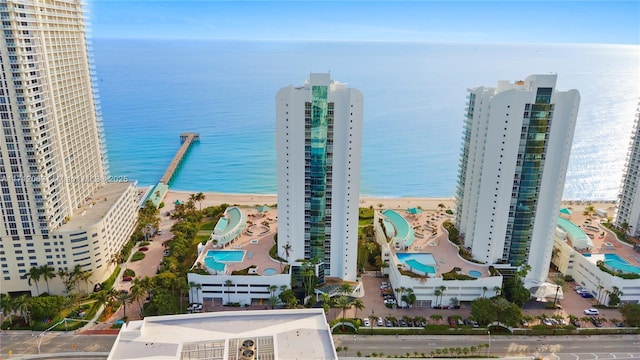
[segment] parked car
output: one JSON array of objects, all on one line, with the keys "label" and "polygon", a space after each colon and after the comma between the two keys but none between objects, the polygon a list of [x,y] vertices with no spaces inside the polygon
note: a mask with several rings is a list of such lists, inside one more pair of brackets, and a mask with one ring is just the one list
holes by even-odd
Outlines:
[{"label": "parked car", "polygon": [[164,250],[163,255],[163,257],[168,257],[170,255],[170,251],[168,250]]},{"label": "parked car", "polygon": [[581,327],[580,321],[576,319],[577,320],[574,320],[570,323],[577,328]]},{"label": "parked car", "polygon": [[602,325],[600,321],[594,316],[593,315],[590,319],[594,326],[598,328],[602,327]]},{"label": "parked car", "polygon": [[370,325],[370,320],[368,318],[364,318],[363,321],[363,326],[368,327],[370,327],[371,323]]},{"label": "parked car", "polygon": [[385,326],[387,327],[391,327],[393,326],[392,322],[388,319],[386,319],[385,322]]},{"label": "parked car", "polygon": [[585,309],[584,312],[585,315],[599,315],[599,310],[594,308],[588,308],[590,309]]},{"label": "parked car", "polygon": [[388,288],[388,283],[384,282],[382,282],[380,286],[380,289],[383,290],[387,288]]},{"label": "parked car", "polygon": [[203,307],[201,303],[193,303],[188,306],[187,310],[191,312],[199,312],[201,311]]},{"label": "parked car", "polygon": [[553,320],[549,318],[544,318],[542,321],[544,325],[549,326],[553,326],[554,324]]},{"label": "parked car", "polygon": [[406,321],[403,319],[399,319],[399,323],[400,327],[406,327],[407,325]]},{"label": "parked car", "polygon": [[149,250],[149,248],[145,246],[138,248],[139,251],[143,251],[144,252]]},{"label": "parked car", "polygon": [[132,281],[133,279],[133,277],[131,276],[124,276],[122,280],[125,281]]},{"label": "parked car", "polygon": [[162,230],[158,230],[157,234],[160,235],[164,234],[163,233],[163,231]]},{"label": "parked car", "polygon": [[383,326],[384,324],[383,320],[380,316],[377,321],[377,326]]},{"label": "parked car", "polygon": [[529,325],[528,321],[524,319],[521,320],[521,325],[525,327],[528,327]]},{"label": "parked car", "polygon": [[579,295],[581,295],[581,297],[586,298],[591,298],[595,297],[590,293],[588,292],[583,292]]}]

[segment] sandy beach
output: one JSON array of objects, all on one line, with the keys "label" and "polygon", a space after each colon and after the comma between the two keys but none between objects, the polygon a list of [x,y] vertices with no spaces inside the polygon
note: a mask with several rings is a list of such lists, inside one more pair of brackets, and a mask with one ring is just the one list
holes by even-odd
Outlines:
[{"label": "sandy beach", "polygon": [[[368,207],[372,206],[377,209],[381,207],[385,209],[405,209],[413,207],[420,207],[424,210],[440,210],[439,204],[443,204],[447,210],[455,206],[455,198],[430,198],[410,197],[402,198],[380,197],[361,197],[359,207]],[[273,206],[278,203],[276,194],[230,194],[226,193],[204,192],[205,199],[201,204],[203,208],[209,206],[216,206],[225,203],[232,205],[243,206],[249,206],[264,205]],[[612,217],[615,203],[612,201],[608,202],[604,201],[580,201],[564,200],[563,206],[572,208],[575,212],[582,212],[587,205],[592,205],[597,209],[601,209],[607,212]],[[172,209],[176,200],[186,201],[193,192],[169,190],[164,201],[168,210]]]},{"label": "sandy beach", "polygon": [[[447,209],[453,207],[455,202],[453,198],[396,198],[374,197],[361,197],[359,207],[370,207],[379,208],[381,203],[383,208],[388,209],[403,209],[420,206],[423,210],[439,210],[438,204],[443,204]],[[232,194],[224,193],[204,192],[205,199],[202,203],[202,207],[215,206],[225,203],[232,205],[245,206],[249,206],[264,205],[273,206],[278,203],[276,194]],[[186,201],[193,192],[179,191],[170,190],[164,200],[167,208],[171,209],[176,200]]]}]

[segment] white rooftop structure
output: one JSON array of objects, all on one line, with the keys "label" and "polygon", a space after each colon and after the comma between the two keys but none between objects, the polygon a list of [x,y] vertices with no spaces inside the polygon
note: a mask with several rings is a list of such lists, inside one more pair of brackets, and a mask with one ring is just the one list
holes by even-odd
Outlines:
[{"label": "white rooftop structure", "polygon": [[123,326],[109,355],[108,360],[133,359],[205,359],[218,360],[281,359],[337,359],[330,328],[326,321],[323,309],[296,309],[294,310],[269,310],[217,312],[148,317],[142,320],[130,322]]}]

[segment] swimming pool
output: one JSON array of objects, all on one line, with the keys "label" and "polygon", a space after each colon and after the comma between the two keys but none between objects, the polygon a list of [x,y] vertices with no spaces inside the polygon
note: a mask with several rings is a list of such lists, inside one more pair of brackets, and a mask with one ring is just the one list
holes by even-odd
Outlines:
[{"label": "swimming pool", "polygon": [[213,270],[220,272],[224,272],[226,265],[223,263],[218,262],[212,257],[208,257],[204,259],[204,261],[205,265],[208,269]]},{"label": "swimming pool", "polygon": [[[604,263],[609,267],[621,271],[625,273],[631,273],[640,274],[640,267],[632,265],[625,259],[616,254],[604,254]],[[592,254],[584,254],[585,257],[591,257]],[[597,254],[593,258],[598,258]]]},{"label": "swimming pool", "polygon": [[212,258],[217,262],[242,262],[245,254],[245,250],[209,250],[205,256],[205,260],[208,258]]},{"label": "swimming pool", "polygon": [[469,275],[474,277],[479,278],[483,275],[482,274],[480,271],[474,270],[470,270],[469,273]]},{"label": "swimming pool", "polygon": [[406,265],[411,268],[424,273],[435,274],[436,270],[434,266],[430,266],[438,264],[434,257],[431,253],[396,253],[398,260]]},{"label": "swimming pool", "polygon": [[276,274],[277,270],[274,268],[266,268],[263,270],[263,274],[266,275],[272,275]]},{"label": "swimming pool", "polygon": [[630,273],[640,274],[640,267],[632,265],[626,260],[616,254],[605,254],[605,264],[615,269],[619,270],[623,272]]}]

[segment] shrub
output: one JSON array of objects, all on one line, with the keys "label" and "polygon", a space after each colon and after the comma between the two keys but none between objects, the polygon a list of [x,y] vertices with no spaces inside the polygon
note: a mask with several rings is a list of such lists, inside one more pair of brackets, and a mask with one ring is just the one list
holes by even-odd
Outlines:
[{"label": "shrub", "polygon": [[131,261],[137,261],[141,260],[145,258],[145,254],[143,252],[137,251],[137,252],[133,254]]},{"label": "shrub", "polygon": [[130,269],[125,269],[124,274],[123,272],[123,276],[128,276],[135,277],[135,275],[136,275],[134,270]]},{"label": "shrub", "polygon": [[120,267],[116,267],[114,271],[109,278],[102,283],[102,289],[107,290],[111,289],[117,278],[120,273],[121,269]]}]

